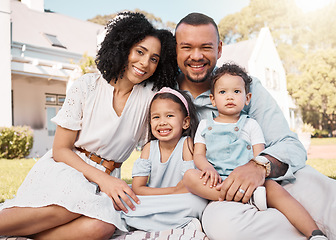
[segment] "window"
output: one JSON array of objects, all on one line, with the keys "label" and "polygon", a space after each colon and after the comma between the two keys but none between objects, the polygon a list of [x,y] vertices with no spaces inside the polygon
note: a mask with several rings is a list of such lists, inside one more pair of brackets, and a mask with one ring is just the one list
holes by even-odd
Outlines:
[{"label": "window", "polygon": [[265,78],[266,86],[267,88],[271,88],[272,87],[271,74],[270,70],[271,69],[267,68],[265,70]]},{"label": "window", "polygon": [[265,76],[266,88],[270,89],[279,90],[280,88],[280,84],[279,73],[275,70],[269,69],[271,68],[266,68],[265,71]]},{"label": "window", "polygon": [[48,132],[48,136],[54,136],[56,131],[56,124],[51,121],[52,118],[56,116],[57,112],[60,110],[65,100],[65,95],[61,94],[52,94],[48,93],[45,95],[46,113],[46,128]]},{"label": "window", "polygon": [[278,73],[274,70],[273,71],[273,77],[272,75],[273,79],[273,89],[278,90],[280,88],[279,83],[279,77]]},{"label": "window", "polygon": [[57,99],[56,95],[51,94],[47,94],[49,95],[46,95],[46,104],[49,105],[56,105],[57,101]]},{"label": "window", "polygon": [[46,105],[53,105],[62,106],[65,100],[65,95],[61,94],[51,94],[47,93],[45,99]]},{"label": "window", "polygon": [[65,95],[57,95],[57,104],[61,106],[62,106],[65,101]]},{"label": "window", "polygon": [[56,35],[54,35],[45,33],[43,34],[51,44],[52,46],[57,47],[63,48],[67,49],[66,48],[58,39]]},{"label": "window", "polygon": [[51,121],[52,118],[56,116],[56,110],[58,110],[54,107],[48,107],[46,108],[47,118],[47,126],[48,136],[54,136],[55,134],[56,128],[56,124],[52,122]]}]

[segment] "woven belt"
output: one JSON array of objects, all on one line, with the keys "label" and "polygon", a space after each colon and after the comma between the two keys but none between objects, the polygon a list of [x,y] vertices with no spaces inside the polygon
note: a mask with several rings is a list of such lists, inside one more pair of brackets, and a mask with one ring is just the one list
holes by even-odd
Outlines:
[{"label": "woven belt", "polygon": [[85,154],[88,158],[97,163],[105,167],[106,168],[105,172],[110,175],[111,172],[116,168],[120,168],[122,164],[123,163],[117,163],[112,160],[107,160],[102,158],[94,153],[91,153],[81,148],[76,147],[77,150]]}]

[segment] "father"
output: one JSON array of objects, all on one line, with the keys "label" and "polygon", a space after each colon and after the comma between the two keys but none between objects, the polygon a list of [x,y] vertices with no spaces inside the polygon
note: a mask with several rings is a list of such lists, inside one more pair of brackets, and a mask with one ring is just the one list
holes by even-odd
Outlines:
[{"label": "father", "polygon": [[[270,177],[276,180],[283,180],[283,186],[307,209],[323,232],[331,239],[336,239],[336,182],[326,177],[310,167],[304,165],[307,155],[305,150],[295,134],[291,132],[285,119],[280,109],[274,100],[261,84],[259,80],[254,78],[251,88],[252,96],[252,102],[243,110],[257,121],[262,128],[266,142],[266,148],[261,154],[269,161],[271,168]],[[252,160],[246,165],[236,168],[218,189],[225,201],[211,202],[204,211],[202,221],[204,230],[210,239],[260,239],[306,239],[289,222],[280,212],[274,209],[268,209],[264,211],[259,211],[250,205],[239,202],[247,202],[255,188],[263,184],[266,176],[266,168]],[[192,97],[200,115],[201,119],[212,110],[216,112],[209,99],[210,89],[209,76],[215,67],[217,60],[221,57],[222,44],[220,40],[216,23],[208,16],[198,13],[191,13],[181,20],[176,27],[177,59],[181,73],[178,80],[180,89],[188,91]],[[241,187],[246,193],[238,192]]]}]

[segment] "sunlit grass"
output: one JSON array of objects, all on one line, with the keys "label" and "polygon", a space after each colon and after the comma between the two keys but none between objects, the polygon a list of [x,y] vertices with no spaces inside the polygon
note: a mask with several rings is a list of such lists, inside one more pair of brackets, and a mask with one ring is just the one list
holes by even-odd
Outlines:
[{"label": "sunlit grass", "polygon": [[335,145],[335,149],[336,147],[336,138],[311,138],[311,145]]},{"label": "sunlit grass", "polygon": [[140,151],[133,151],[133,152],[127,161],[126,161],[122,164],[121,171],[121,178],[127,182],[127,183],[131,183],[132,181],[132,171],[133,165],[135,161],[135,160],[139,158],[141,153]]},{"label": "sunlit grass", "polygon": [[[14,197],[19,187],[22,183],[28,172],[32,168],[36,161],[35,159],[16,159],[10,160],[4,159],[0,159],[0,203],[6,199],[10,199]],[[141,152],[135,150],[131,155],[128,160],[124,162],[121,168],[121,176],[127,183],[131,183],[132,179],[132,168],[135,161],[140,155]]]},{"label": "sunlit grass", "polygon": [[22,183],[25,177],[36,161],[33,159],[16,159],[10,160],[4,159],[0,159],[0,202],[2,202],[6,199],[8,199],[13,198],[16,193],[18,188]]},{"label": "sunlit grass", "polygon": [[336,179],[336,159],[308,159],[307,162],[307,164],[311,166],[323,174],[330,177],[334,179]]},{"label": "sunlit grass", "polygon": [[[18,188],[22,183],[25,177],[29,171],[36,161],[33,159],[13,159],[15,160],[0,159],[0,202],[2,202],[6,199],[10,199],[15,195]],[[336,179],[336,159],[309,159],[306,163],[316,169],[323,174],[332,178]],[[132,168],[135,161],[140,155],[140,151],[134,151],[126,162],[124,162],[121,168],[121,176],[127,183],[131,183],[132,179]],[[325,145],[332,144],[336,146],[336,138],[313,138],[311,145]]]}]

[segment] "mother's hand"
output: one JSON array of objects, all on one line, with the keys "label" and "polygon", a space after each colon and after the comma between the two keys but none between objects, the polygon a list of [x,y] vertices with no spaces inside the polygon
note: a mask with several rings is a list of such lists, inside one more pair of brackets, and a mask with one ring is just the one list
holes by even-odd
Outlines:
[{"label": "mother's hand", "polygon": [[251,161],[246,164],[238,167],[234,169],[230,175],[220,184],[216,186],[216,189],[220,191],[219,202],[224,200],[229,201],[233,201],[246,203],[251,197],[254,190],[259,186],[263,185],[265,181],[265,171],[266,171],[264,167],[258,165],[252,161]]},{"label": "mother's hand", "polygon": [[135,210],[135,207],[130,198],[131,198],[138,204],[140,204],[140,201],[136,195],[128,185],[126,182],[118,178],[107,175],[106,174],[105,181],[104,180],[102,184],[99,184],[100,190],[105,193],[112,199],[115,209],[119,211],[121,210],[127,213],[128,211],[126,207],[121,200],[121,199],[133,210]]}]

